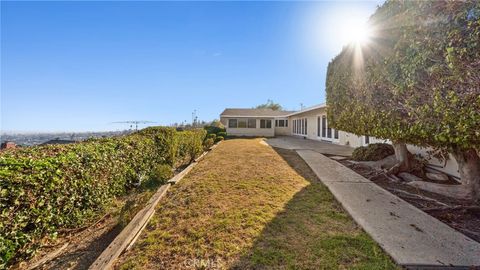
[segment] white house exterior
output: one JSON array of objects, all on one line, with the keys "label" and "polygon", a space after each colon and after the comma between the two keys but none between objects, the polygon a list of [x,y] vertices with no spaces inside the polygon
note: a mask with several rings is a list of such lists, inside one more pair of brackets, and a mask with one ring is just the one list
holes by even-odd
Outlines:
[{"label": "white house exterior", "polygon": [[[318,140],[343,145],[348,145],[354,148],[367,145],[371,143],[390,143],[388,140],[378,139],[374,137],[364,136],[358,136],[354,134],[329,127],[326,110],[326,104],[320,104],[297,111],[275,111],[268,109],[225,109],[220,116],[220,120],[225,126],[228,135],[235,136],[265,137],[284,136],[295,136],[313,140]],[[459,177],[458,166],[454,159],[450,158],[446,163],[434,159],[430,160],[430,166],[454,176]],[[408,149],[413,153],[427,156],[427,149],[418,147],[413,145],[407,145]]]},{"label": "white house exterior", "polygon": [[276,111],[268,109],[225,109],[220,116],[220,120],[226,128],[228,134],[234,136],[255,136],[272,137],[282,135],[290,135],[289,123],[287,115],[293,112],[289,111]]}]

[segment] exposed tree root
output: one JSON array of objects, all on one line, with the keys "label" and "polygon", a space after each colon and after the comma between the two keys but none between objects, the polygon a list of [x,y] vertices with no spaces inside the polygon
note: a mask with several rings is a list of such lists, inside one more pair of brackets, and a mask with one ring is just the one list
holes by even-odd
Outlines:
[{"label": "exposed tree root", "polygon": [[426,197],[421,195],[415,194],[410,193],[402,190],[396,189],[392,189],[393,192],[402,194],[402,196],[416,199],[420,199],[426,201],[433,202],[439,205],[443,205],[444,207],[451,208],[451,206],[442,202],[439,201],[432,198]]},{"label": "exposed tree root", "polygon": [[472,200],[471,191],[467,186],[463,185],[451,185],[439,184],[430,182],[418,181],[414,181],[407,184],[426,191],[435,193],[449,197],[457,199],[468,200]]},{"label": "exposed tree root", "polygon": [[458,205],[456,206],[449,207],[447,206],[443,207],[429,208],[422,209],[423,211],[428,212],[442,211],[449,210],[467,210],[476,211],[480,211],[480,206],[470,206]]}]

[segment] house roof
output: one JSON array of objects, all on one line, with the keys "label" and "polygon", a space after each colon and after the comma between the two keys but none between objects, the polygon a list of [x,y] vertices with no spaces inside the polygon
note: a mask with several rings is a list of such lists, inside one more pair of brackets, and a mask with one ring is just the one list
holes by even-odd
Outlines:
[{"label": "house roof", "polygon": [[299,111],[292,112],[285,116],[292,116],[307,112],[318,109],[326,108],[327,107],[326,103],[322,103],[322,104],[315,105],[310,107],[308,107]]},{"label": "house roof", "polygon": [[278,111],[270,109],[257,109],[227,108],[222,112],[220,116],[225,117],[279,117],[286,116],[289,114],[293,113],[293,111]]}]

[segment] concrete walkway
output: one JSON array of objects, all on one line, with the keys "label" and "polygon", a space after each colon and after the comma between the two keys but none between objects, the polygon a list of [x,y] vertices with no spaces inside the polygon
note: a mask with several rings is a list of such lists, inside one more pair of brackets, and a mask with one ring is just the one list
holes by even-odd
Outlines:
[{"label": "concrete walkway", "polygon": [[346,156],[351,156],[354,148],[347,146],[339,145],[328,142],[305,139],[299,137],[287,136],[282,136],[280,137],[270,138],[265,141],[272,146],[286,149],[297,150],[304,149],[313,150],[320,153],[329,155]]},{"label": "concrete walkway", "polygon": [[[306,162],[358,224],[392,257],[397,264],[412,269],[473,269],[469,266],[480,266],[480,244],[453,229],[378,186],[372,182],[337,162],[330,159],[314,150],[307,150],[304,144],[297,152]],[[290,149],[291,144],[280,145],[277,140],[275,146]]]}]

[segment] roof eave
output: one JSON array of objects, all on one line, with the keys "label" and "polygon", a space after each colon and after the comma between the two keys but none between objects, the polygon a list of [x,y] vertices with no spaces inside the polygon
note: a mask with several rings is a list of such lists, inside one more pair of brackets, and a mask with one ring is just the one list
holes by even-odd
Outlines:
[{"label": "roof eave", "polygon": [[323,103],[321,104],[309,107],[299,111],[286,115],[288,117],[300,114],[314,110],[319,109],[325,108],[327,107],[326,103]]}]

